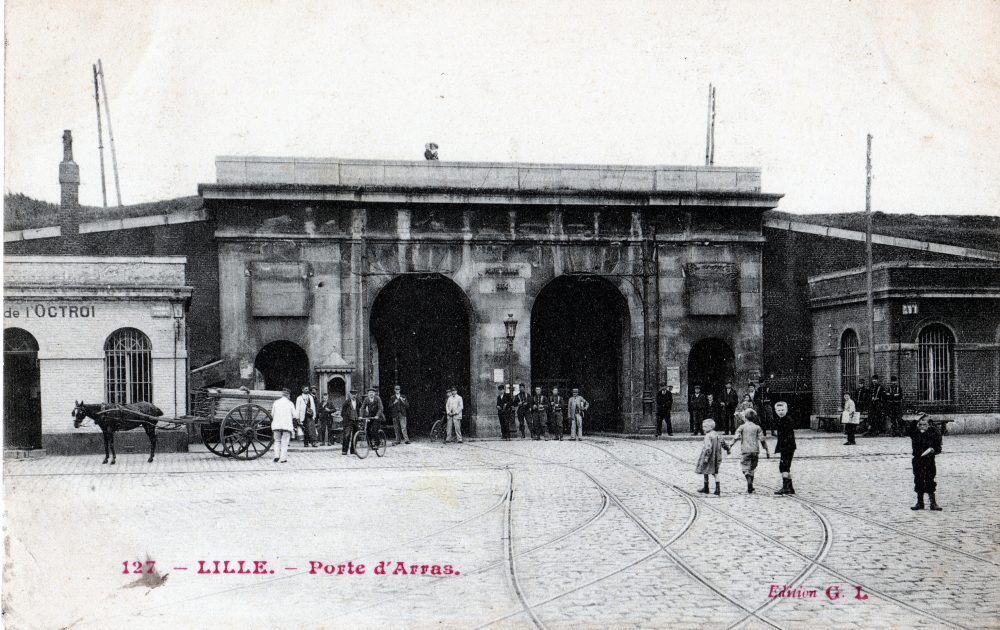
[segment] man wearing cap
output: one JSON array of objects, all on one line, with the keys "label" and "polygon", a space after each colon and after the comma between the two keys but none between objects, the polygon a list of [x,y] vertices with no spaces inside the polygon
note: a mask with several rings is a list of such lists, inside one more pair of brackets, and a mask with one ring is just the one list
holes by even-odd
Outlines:
[{"label": "man wearing cap", "polygon": [[302,393],[298,398],[296,402],[297,417],[300,424],[303,428],[303,447],[316,447],[316,430],[315,426],[316,410],[315,398],[311,395],[309,385],[304,385],[302,389]]},{"label": "man wearing cap", "polygon": [[274,401],[271,412],[272,419],[271,426],[276,452],[274,462],[286,462],[288,446],[294,429],[294,420],[296,416],[296,406],[290,399],[291,391],[287,388],[283,388],[281,397]]},{"label": "man wearing cap", "polygon": [[447,423],[446,442],[452,441],[453,432],[456,437],[458,443],[462,443],[461,422],[464,409],[464,405],[462,397],[457,392],[457,388],[451,387],[448,391],[448,396],[445,408],[447,419]]},{"label": "man wearing cap", "polygon": [[395,444],[402,442],[409,444],[407,429],[408,400],[401,393],[401,386],[397,384],[394,388],[393,398],[390,401],[390,413],[392,418],[395,436]]},{"label": "man wearing cap", "polygon": [[758,388],[754,399],[755,407],[760,412],[761,423],[760,425],[765,434],[770,429],[771,435],[775,436],[774,417],[772,402],[772,393],[769,383],[766,379],[762,379]]},{"label": "man wearing cap", "polygon": [[351,389],[341,408],[341,414],[343,422],[342,437],[342,454],[345,455],[355,453],[352,441],[354,433],[358,430],[358,402],[356,398],[357,392],[355,389]]},{"label": "man wearing cap", "polygon": [[589,402],[584,399],[580,394],[578,388],[573,388],[571,397],[568,402],[568,410],[571,426],[571,440],[582,441],[582,432],[583,422],[587,409],[589,409]]},{"label": "man wearing cap", "polygon": [[502,385],[498,385],[498,393],[496,403],[502,439],[506,441],[510,439],[509,431],[510,415],[513,405],[513,399],[509,391],[508,386]]},{"label": "man wearing cap", "polygon": [[334,431],[334,423],[336,410],[335,405],[328,395],[324,395],[319,410],[319,414],[318,418],[319,422],[319,444],[329,446],[333,445],[332,439],[332,435]]},{"label": "man wearing cap", "polygon": [[731,434],[734,429],[735,420],[734,416],[740,401],[740,397],[734,388],[732,381],[727,381],[720,402],[720,413],[722,416],[722,428],[726,434]]},{"label": "man wearing cap", "polygon": [[520,383],[519,385],[515,385],[515,391],[513,397],[518,428],[522,439],[526,438],[526,430],[527,418],[529,409],[527,389],[524,383]]},{"label": "man wearing cap", "polygon": [[886,388],[881,384],[878,375],[873,375],[871,379],[871,387],[870,402],[868,407],[869,413],[869,429],[868,436],[876,436],[884,432],[885,407],[885,403],[887,396]]},{"label": "man wearing cap", "polygon": [[376,449],[379,445],[379,432],[381,423],[384,419],[384,409],[382,400],[377,394],[377,390],[375,386],[369,386],[366,397],[362,404],[359,418],[369,418],[369,423],[366,432],[370,444]]},{"label": "man wearing cap", "polygon": [[549,430],[556,440],[561,441],[564,430],[564,419],[566,407],[564,398],[560,394],[558,387],[553,387],[549,403],[548,412]]},{"label": "man wearing cap", "polygon": [[689,399],[690,431],[694,435],[702,434],[702,424],[706,417],[707,409],[707,400],[705,396],[701,391],[700,385],[694,385],[694,390]]},{"label": "man wearing cap", "polygon": [[774,493],[780,495],[794,495],[795,493],[790,473],[790,469],[796,446],[793,419],[787,416],[788,410],[787,402],[780,401],[775,403],[774,408],[776,416],[777,434],[777,443],[774,450],[775,454],[780,454],[779,468],[782,478],[782,488]]},{"label": "man wearing cap", "polygon": [[906,427],[903,426],[902,417],[903,393],[899,384],[897,376],[893,375],[890,378],[890,383],[886,395],[886,405],[887,413],[891,426],[891,432],[894,437],[902,436],[906,434]]},{"label": "man wearing cap", "polygon": [[656,436],[659,437],[662,433],[662,426],[665,421],[668,436],[672,436],[671,410],[673,402],[672,385],[661,385],[661,387],[657,395],[657,421]]},{"label": "man wearing cap", "polygon": [[[545,431],[544,427],[546,422],[546,410],[548,406],[548,399],[542,392],[542,388],[536,385],[534,394],[529,397],[529,407],[531,414],[531,432],[533,440],[541,440]],[[545,440],[549,439],[546,433]]]}]

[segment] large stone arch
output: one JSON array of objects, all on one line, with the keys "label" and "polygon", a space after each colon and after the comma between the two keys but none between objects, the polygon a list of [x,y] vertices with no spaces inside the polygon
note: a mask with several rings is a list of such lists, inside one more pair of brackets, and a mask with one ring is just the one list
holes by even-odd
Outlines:
[{"label": "large stone arch", "polygon": [[631,348],[634,322],[627,298],[616,283],[598,274],[576,273],[559,275],[545,284],[531,302],[530,351],[532,386],[540,385],[547,391],[557,385],[568,398],[570,388],[579,387],[583,396],[592,403],[587,430],[623,431],[625,415],[631,411],[630,388],[632,361]]},{"label": "large stone arch", "polygon": [[410,435],[420,435],[427,432],[434,421],[443,413],[446,387],[456,386],[465,403],[466,412],[463,418],[463,429],[471,433],[476,412],[476,396],[472,376],[474,367],[473,350],[474,313],[469,299],[462,287],[447,275],[435,272],[401,273],[388,280],[376,291],[368,309],[369,359],[369,385],[376,385],[382,398],[387,401],[395,384],[399,384],[410,403]]}]

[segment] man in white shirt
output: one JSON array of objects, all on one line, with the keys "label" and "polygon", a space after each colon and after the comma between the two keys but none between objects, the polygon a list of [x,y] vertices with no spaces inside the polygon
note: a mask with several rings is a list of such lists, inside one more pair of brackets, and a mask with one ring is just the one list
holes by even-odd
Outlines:
[{"label": "man in white shirt", "polygon": [[446,442],[452,440],[453,430],[457,438],[457,442],[462,444],[463,440],[461,430],[461,421],[464,408],[462,396],[458,395],[456,387],[452,387],[448,391],[449,396],[446,402],[447,426]]},{"label": "man in white shirt", "polygon": [[302,394],[297,398],[296,405],[296,415],[300,424],[303,428],[303,447],[316,447],[315,419],[317,414],[315,400],[311,393],[308,385],[304,385],[302,389]]},{"label": "man in white shirt", "polygon": [[272,418],[271,426],[276,450],[276,455],[274,462],[286,463],[287,450],[294,428],[294,420],[296,416],[296,407],[290,399],[290,390],[286,387],[282,392],[282,397],[275,400],[272,406],[271,414]]}]

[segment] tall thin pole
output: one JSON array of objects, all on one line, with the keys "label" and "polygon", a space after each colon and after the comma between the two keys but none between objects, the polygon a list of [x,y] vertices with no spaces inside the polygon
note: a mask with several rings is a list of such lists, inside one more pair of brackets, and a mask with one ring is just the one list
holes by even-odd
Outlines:
[{"label": "tall thin pole", "polygon": [[103,137],[99,95],[98,72],[96,65],[92,65],[94,79],[95,101],[97,113],[98,146],[99,150],[102,193],[103,207],[107,207],[106,181],[103,148]]},{"label": "tall thin pole", "polygon": [[119,178],[113,134],[110,110],[108,100],[102,64],[99,58],[97,65],[101,83],[101,88],[103,92],[105,107],[105,114],[107,118],[109,134],[109,140],[112,158],[113,171],[118,205],[120,208],[122,205],[120,190]]},{"label": "tall thin pole", "polygon": [[715,89],[713,85],[709,83],[708,106],[708,112],[705,162],[706,166],[710,166],[714,165],[714,134],[715,112]]},{"label": "tall thin pole", "polygon": [[867,294],[869,378],[875,374],[874,337],[874,313],[872,267],[872,225],[871,202],[872,167],[871,157],[872,135],[868,133],[867,138],[866,181],[866,278]]}]

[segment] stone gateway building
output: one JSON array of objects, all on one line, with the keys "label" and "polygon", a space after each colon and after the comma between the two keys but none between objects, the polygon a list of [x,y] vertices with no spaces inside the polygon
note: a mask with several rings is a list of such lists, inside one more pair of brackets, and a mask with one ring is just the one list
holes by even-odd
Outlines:
[{"label": "stone gateway building", "polygon": [[[798,427],[818,427],[821,416],[836,418],[841,394],[866,375],[868,341],[863,290],[864,232],[810,223],[803,217],[774,212],[781,195],[762,192],[759,168],[537,164],[234,157],[218,157],[216,182],[199,185],[199,196],[116,209],[81,208],[76,197],[80,179],[68,131],[59,171],[62,203],[44,216],[16,211],[5,214],[5,447],[14,449],[95,450],[91,437],[72,430],[67,411],[74,399],[150,398],[170,416],[194,409],[190,396],[209,386],[268,388],[316,386],[338,403],[349,390],[375,386],[385,399],[398,383],[410,400],[410,435],[422,436],[443,413],[445,390],[454,385],[465,400],[464,432],[481,438],[500,434],[495,406],[496,384],[512,382],[569,392],[576,386],[592,404],[586,431],[653,433],[657,386],[674,385],[673,429],[688,430],[687,400],[695,385],[718,393],[730,379],[741,395],[750,381],[768,378],[774,398],[788,401]],[[898,374],[909,411],[948,416],[956,433],[1000,429],[1000,246],[986,225],[972,248],[911,229],[905,236],[875,233],[876,369],[883,380]],[[110,369],[116,351],[149,363],[150,371]]]},{"label": "stone gateway building", "polygon": [[[495,408],[496,383],[514,381],[546,389],[578,387],[593,404],[588,429],[632,432],[651,427],[656,383],[672,381],[683,412],[689,382],[720,390],[727,379],[744,383],[759,376],[761,357],[761,296],[762,212],[775,207],[781,196],[760,191],[760,170],[746,168],[509,164],[223,157],[217,160],[217,182],[199,186],[207,210],[215,217],[219,256],[221,351],[230,381],[260,379],[270,389],[318,380],[331,396],[342,396],[346,387],[376,385],[385,397],[397,382],[411,398],[411,422],[418,435],[442,414],[446,388],[453,384],[466,401],[465,431],[481,437],[500,434]],[[512,357],[508,354],[505,319],[518,321]]]}]

